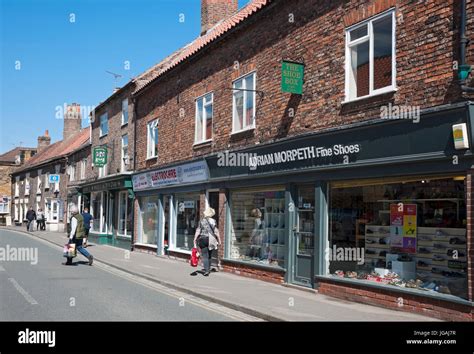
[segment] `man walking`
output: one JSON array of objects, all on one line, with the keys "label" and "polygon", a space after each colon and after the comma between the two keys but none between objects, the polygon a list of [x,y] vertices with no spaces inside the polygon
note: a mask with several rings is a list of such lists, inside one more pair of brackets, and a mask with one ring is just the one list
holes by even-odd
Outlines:
[{"label": "man walking", "polygon": [[41,208],[38,209],[37,218],[37,230],[45,230],[45,215]]},{"label": "man walking", "polygon": [[34,230],[34,226],[33,228],[34,222],[34,221],[36,218],[36,214],[31,205],[26,215],[27,223],[27,231],[33,232]]},{"label": "man walking", "polygon": [[[69,237],[69,243],[75,243],[76,247],[76,250],[80,252],[84,257],[88,258],[90,266],[93,262],[93,257],[86,249],[82,247],[83,243],[84,231],[84,220],[81,214],[80,214],[76,205],[72,205],[70,210],[72,215],[71,220],[71,231]],[[67,262],[63,265],[72,265],[72,257],[67,257]]]},{"label": "man walking", "polygon": [[88,245],[87,241],[88,239],[89,232],[91,227],[91,224],[93,217],[89,212],[89,210],[86,206],[86,208],[84,208],[84,213],[83,211],[82,216],[84,220],[84,236],[83,247],[87,247]]}]

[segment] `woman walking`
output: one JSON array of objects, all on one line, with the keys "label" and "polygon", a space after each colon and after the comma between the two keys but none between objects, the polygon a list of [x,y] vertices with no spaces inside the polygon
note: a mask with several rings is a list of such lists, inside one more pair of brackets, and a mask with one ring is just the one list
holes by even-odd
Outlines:
[{"label": "woman walking", "polygon": [[216,226],[216,221],[212,218],[215,214],[214,209],[210,208],[206,208],[203,214],[203,217],[200,221],[195,233],[194,243],[194,247],[201,249],[201,254],[203,258],[204,268],[204,276],[209,276],[210,272],[210,267],[212,258],[218,247],[220,243],[219,231]]}]

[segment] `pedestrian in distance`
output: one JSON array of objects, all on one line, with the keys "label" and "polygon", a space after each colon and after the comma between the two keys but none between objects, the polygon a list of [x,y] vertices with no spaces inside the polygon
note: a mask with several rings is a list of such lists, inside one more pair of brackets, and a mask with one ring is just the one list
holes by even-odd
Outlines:
[{"label": "pedestrian in distance", "polygon": [[89,209],[86,207],[84,210],[82,214],[82,216],[84,220],[84,236],[83,247],[87,247],[88,245],[88,238],[91,226],[93,220],[93,216],[89,213]]},{"label": "pedestrian in distance", "polygon": [[[85,257],[89,260],[89,265],[92,265],[93,261],[93,257],[86,249],[82,247],[83,243],[84,234],[85,234],[84,220],[78,209],[76,205],[72,205],[70,209],[72,215],[70,221],[71,226],[71,230],[69,236],[69,244],[76,244],[76,250],[78,251]],[[67,262],[63,265],[72,265],[72,257],[67,257]]]},{"label": "pedestrian in distance", "polygon": [[204,268],[204,276],[209,276],[210,272],[210,267],[212,258],[214,254],[217,250],[220,243],[219,229],[216,226],[216,221],[212,218],[215,214],[215,210],[211,208],[206,208],[203,214],[203,217],[200,221],[195,233],[194,242],[194,247],[200,249],[200,254],[202,255]]},{"label": "pedestrian in distance", "polygon": [[37,230],[45,230],[45,215],[41,208],[39,208],[36,217],[37,215]]},{"label": "pedestrian in distance", "polygon": [[27,223],[27,231],[33,232],[34,230],[34,226],[33,228],[34,222],[35,219],[36,221],[36,214],[31,205],[26,215]]}]

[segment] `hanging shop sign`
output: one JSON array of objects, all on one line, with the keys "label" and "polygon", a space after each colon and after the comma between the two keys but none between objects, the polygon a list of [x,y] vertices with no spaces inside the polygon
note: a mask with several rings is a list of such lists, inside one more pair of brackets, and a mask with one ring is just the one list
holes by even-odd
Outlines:
[{"label": "hanging shop sign", "polygon": [[133,176],[133,187],[134,191],[137,191],[174,185],[178,184],[202,182],[208,180],[208,173],[206,161],[198,161],[196,162],[190,163],[168,168],[139,174]]},{"label": "hanging shop sign", "polygon": [[397,204],[390,204],[390,244],[391,248],[395,248],[402,252],[409,253],[416,253],[417,217],[417,204],[409,204],[399,203]]},{"label": "hanging shop sign", "polygon": [[296,63],[287,61],[282,61],[282,68],[281,75],[282,79],[281,84],[282,92],[286,92],[296,94],[303,94],[304,72],[304,65],[300,63]]},{"label": "hanging shop sign", "polygon": [[49,183],[52,184],[59,183],[60,181],[60,175],[58,174],[50,174],[48,178]]},{"label": "hanging shop sign", "polygon": [[107,148],[105,147],[95,147],[93,151],[93,162],[94,166],[98,167],[102,167],[106,165],[107,163]]},{"label": "hanging shop sign", "polygon": [[468,149],[469,147],[469,143],[467,131],[467,125],[464,123],[460,124],[457,124],[452,126],[453,130],[453,135],[455,148],[459,150],[460,149]]}]

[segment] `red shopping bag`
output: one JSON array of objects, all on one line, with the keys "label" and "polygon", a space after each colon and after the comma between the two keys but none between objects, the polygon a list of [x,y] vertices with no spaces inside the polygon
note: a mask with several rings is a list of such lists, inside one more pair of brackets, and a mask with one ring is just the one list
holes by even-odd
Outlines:
[{"label": "red shopping bag", "polygon": [[199,262],[198,249],[193,247],[191,256],[190,261],[190,263],[192,267],[197,267]]}]

